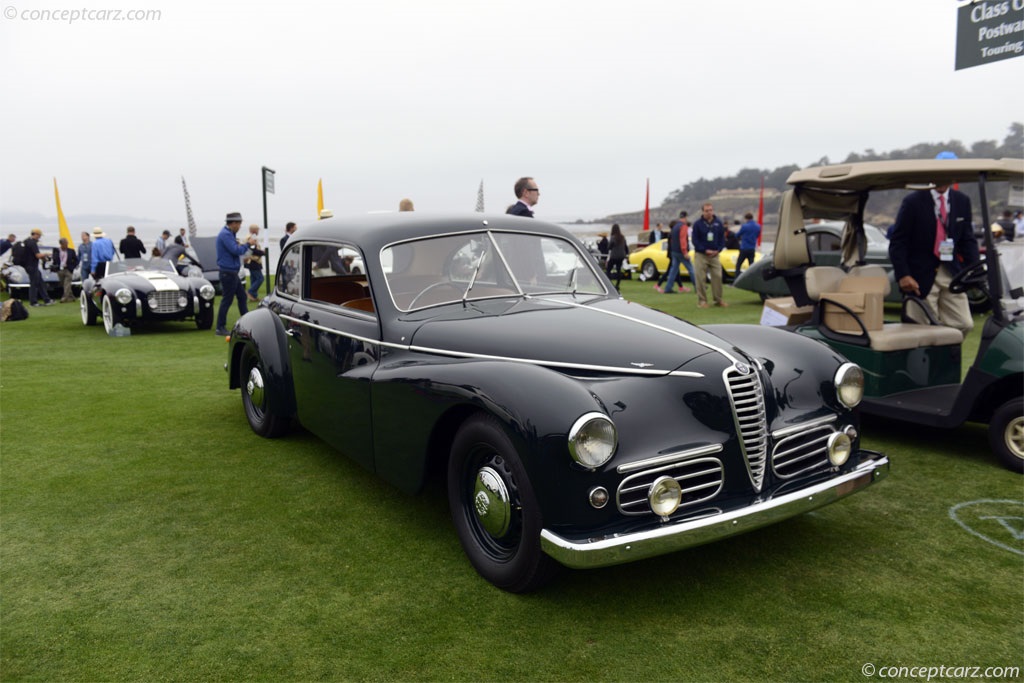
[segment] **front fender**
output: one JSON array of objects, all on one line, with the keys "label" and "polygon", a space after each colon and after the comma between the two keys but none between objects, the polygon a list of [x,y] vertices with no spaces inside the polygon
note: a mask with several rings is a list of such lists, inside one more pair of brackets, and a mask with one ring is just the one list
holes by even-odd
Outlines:
[{"label": "front fender", "polygon": [[229,389],[240,388],[239,370],[243,351],[248,347],[258,354],[264,371],[264,378],[269,402],[268,409],[278,415],[293,417],[296,412],[296,403],[288,350],[287,335],[278,317],[267,308],[259,308],[244,315],[235,323],[230,339],[227,369],[229,374]]}]

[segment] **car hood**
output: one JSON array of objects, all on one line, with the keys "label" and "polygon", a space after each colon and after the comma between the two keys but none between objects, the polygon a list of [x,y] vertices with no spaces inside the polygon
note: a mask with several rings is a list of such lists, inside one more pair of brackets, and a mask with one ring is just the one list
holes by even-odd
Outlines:
[{"label": "car hood", "polygon": [[137,272],[115,274],[107,277],[102,281],[104,289],[112,292],[121,287],[129,287],[141,292],[162,291],[177,291],[190,288],[180,276],[169,273],[154,271],[135,271]]},{"label": "car hood", "polygon": [[663,375],[675,371],[686,371],[685,365],[706,354],[719,353],[726,362],[746,361],[741,353],[725,341],[683,320],[624,300],[599,300],[588,303],[567,303],[563,297],[546,299],[535,298],[491,307],[474,307],[441,315],[423,322],[415,332],[411,344],[414,349],[457,356],[511,360],[581,370],[650,375]]}]

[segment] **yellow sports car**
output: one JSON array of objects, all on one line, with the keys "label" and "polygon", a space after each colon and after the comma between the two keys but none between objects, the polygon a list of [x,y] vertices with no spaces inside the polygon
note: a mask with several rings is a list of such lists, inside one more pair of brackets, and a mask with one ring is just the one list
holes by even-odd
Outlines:
[{"label": "yellow sports car", "polygon": [[[663,239],[657,242],[637,251],[630,253],[628,257],[629,264],[639,271],[642,279],[647,280],[658,279],[663,272],[669,267],[670,260],[667,250],[667,239]],[[722,265],[724,276],[731,279],[736,275],[736,262],[739,257],[739,249],[725,249],[719,253],[719,259]],[[755,252],[754,258],[755,262],[760,260],[763,255],[759,252]],[[689,277],[684,266],[680,271],[685,278]],[[692,248],[688,255],[692,262],[694,254]],[[750,263],[744,263],[744,268],[748,267]]]}]

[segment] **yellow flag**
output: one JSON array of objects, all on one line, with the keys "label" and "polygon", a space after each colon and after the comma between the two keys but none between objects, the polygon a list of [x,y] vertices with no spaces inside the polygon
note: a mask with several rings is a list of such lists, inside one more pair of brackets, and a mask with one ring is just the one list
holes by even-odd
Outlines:
[{"label": "yellow flag", "polygon": [[318,188],[317,211],[317,218],[319,221],[320,215],[324,208],[323,192],[322,185],[322,179],[318,179]]},{"label": "yellow flag", "polygon": [[53,178],[56,203],[57,214],[59,226],[59,236],[66,239],[70,249],[74,249],[74,243],[63,213],[60,202],[56,179]]}]

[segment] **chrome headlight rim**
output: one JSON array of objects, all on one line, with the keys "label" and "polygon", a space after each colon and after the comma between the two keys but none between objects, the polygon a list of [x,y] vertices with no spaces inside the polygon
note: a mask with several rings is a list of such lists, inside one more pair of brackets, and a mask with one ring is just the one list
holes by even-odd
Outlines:
[{"label": "chrome headlight rim", "polygon": [[130,289],[121,287],[115,292],[114,297],[117,302],[123,305],[130,304],[134,297],[133,293]]},{"label": "chrome headlight rim", "polygon": [[864,394],[864,377],[863,370],[855,363],[847,362],[839,367],[834,377],[834,383],[837,399],[845,408],[854,409],[861,401]]},{"label": "chrome headlight rim", "polygon": [[832,433],[827,442],[827,455],[830,463],[835,467],[840,467],[846,463],[852,454],[853,444],[849,434],[844,431]]},{"label": "chrome headlight rim", "polygon": [[203,299],[208,301],[213,299],[215,295],[215,288],[210,284],[208,283],[201,286],[199,290],[199,296]]},{"label": "chrome headlight rim", "polygon": [[652,512],[662,518],[666,518],[673,514],[680,507],[682,500],[682,491],[681,486],[677,480],[669,476],[659,476],[650,486],[648,492],[648,502]]},{"label": "chrome headlight rim", "polygon": [[[594,470],[606,464],[614,455],[617,449],[617,430],[613,422],[607,415],[597,412],[591,412],[583,415],[574,422],[568,436],[568,446],[571,456],[576,463],[589,470]],[[597,430],[606,428],[610,430],[610,437],[603,446],[599,444],[597,449],[591,447],[587,440],[602,438]]]}]

